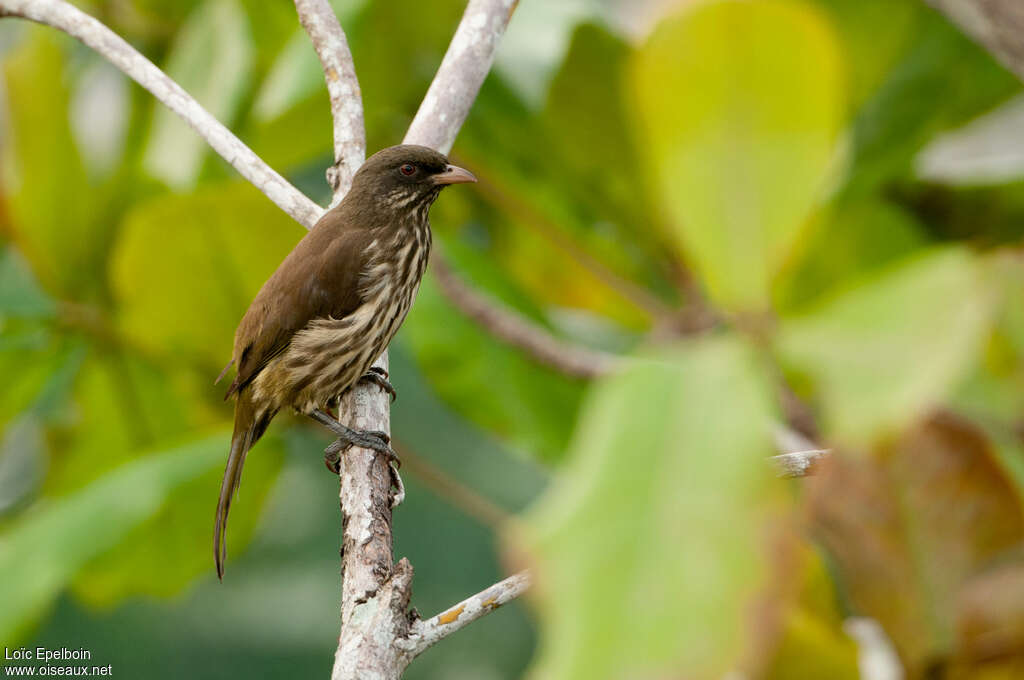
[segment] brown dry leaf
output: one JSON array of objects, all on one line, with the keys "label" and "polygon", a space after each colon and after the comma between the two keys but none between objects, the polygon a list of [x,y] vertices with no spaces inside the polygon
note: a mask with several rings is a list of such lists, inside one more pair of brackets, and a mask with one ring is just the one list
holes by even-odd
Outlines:
[{"label": "brown dry leaf", "polygon": [[1018,554],[1013,559],[996,565],[976,575],[964,585],[958,597],[956,617],[957,657],[951,673],[952,678],[1000,677],[1011,678],[1024,677],[1024,554]]},{"label": "brown dry leaf", "polygon": [[1011,484],[996,461],[989,442],[971,423],[949,413],[938,413],[870,457],[836,456],[822,465],[819,474],[807,481],[811,526],[833,558],[840,581],[855,612],[876,618],[891,636],[905,664],[908,678],[921,677],[930,670],[944,666],[954,652],[957,599],[969,578],[1023,539],[1024,529],[1021,506]]}]

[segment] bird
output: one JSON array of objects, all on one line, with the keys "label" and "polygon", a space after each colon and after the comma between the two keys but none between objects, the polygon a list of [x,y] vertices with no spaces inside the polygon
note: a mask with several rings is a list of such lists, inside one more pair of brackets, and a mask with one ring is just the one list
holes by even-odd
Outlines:
[{"label": "bird", "polygon": [[369,448],[395,458],[386,433],[351,430],[329,414],[331,404],[361,380],[373,381],[395,397],[385,371],[370,369],[400,327],[414,299],[428,261],[432,240],[428,212],[442,189],[450,185],[478,181],[468,170],[451,164],[443,153],[420,145],[398,145],[374,153],[355,173],[349,192],[338,205],[326,212],[286,257],[260,289],[236,329],[231,359],[217,381],[234,365],[237,371],[224,399],[235,398],[234,429],[216,509],[213,546],[217,577],[223,581],[226,552],[226,526],[232,499],[239,486],[245,457],[278,412],[285,408],[312,418],[339,437],[327,450],[328,467],[337,462],[337,453],[351,446]]}]

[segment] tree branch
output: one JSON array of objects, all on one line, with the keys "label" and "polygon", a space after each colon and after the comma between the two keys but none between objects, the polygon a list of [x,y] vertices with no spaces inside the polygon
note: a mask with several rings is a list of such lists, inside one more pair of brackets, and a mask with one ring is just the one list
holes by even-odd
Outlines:
[{"label": "tree branch", "polygon": [[573,377],[594,378],[610,372],[621,360],[617,356],[562,341],[540,326],[500,303],[472,289],[453,272],[441,253],[435,251],[431,264],[431,270],[446,298],[464,314],[496,338],[523,351],[540,363]]},{"label": "tree branch", "polygon": [[944,13],[968,35],[984,47],[1006,67],[1024,81],[1024,5],[1018,0],[925,0],[931,5]]},{"label": "tree branch", "polygon": [[333,190],[332,207],[339,203],[351,185],[352,178],[365,159],[366,146],[363,107],[360,88],[352,57],[345,34],[327,0],[295,0],[296,9],[301,23],[308,34],[322,64],[332,109],[335,163],[327,172],[327,179]]},{"label": "tree branch", "polygon": [[271,168],[186,92],[151,62],[103,24],[63,0],[0,0],[0,16],[15,16],[53,27],[76,38],[97,52],[146,89],[193,128],[209,145],[245,178],[294,219],[309,229],[324,211]]},{"label": "tree branch", "polygon": [[517,5],[519,0],[470,0],[444,58],[404,139],[404,143],[428,146],[446,154],[450,151],[458,132],[466,118],[479,90],[491,67],[498,44]]},{"label": "tree branch", "polygon": [[527,570],[513,575],[481,592],[468,598],[445,611],[428,619],[415,621],[412,625],[408,640],[411,657],[416,656],[446,637],[526,592],[532,584],[531,574]]}]

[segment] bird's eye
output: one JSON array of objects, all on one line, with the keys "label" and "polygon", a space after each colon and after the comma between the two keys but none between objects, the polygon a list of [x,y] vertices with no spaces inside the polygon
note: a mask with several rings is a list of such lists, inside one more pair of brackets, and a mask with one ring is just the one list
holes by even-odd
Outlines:
[{"label": "bird's eye", "polygon": [[408,164],[403,164],[400,168],[401,173],[406,176],[411,176],[416,173],[416,168],[414,165],[406,163]]}]

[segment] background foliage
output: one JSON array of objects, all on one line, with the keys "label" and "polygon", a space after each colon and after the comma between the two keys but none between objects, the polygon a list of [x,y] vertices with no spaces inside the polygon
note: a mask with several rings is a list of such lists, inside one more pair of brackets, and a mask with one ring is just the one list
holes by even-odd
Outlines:
[{"label": "background foliage", "polygon": [[[446,193],[432,212],[437,240],[462,277],[566,340],[634,357],[619,372],[589,384],[561,375],[497,341],[453,308],[430,277],[393,347],[394,424],[410,495],[396,515],[396,549],[417,567],[415,607],[432,614],[527,563],[539,574],[532,617],[517,603],[458,634],[413,663],[408,678],[720,677],[731,669],[766,678],[857,678],[857,648],[843,625],[851,616],[872,617],[884,627],[910,677],[1009,678],[1024,674],[1024,451],[1024,272],[1021,249],[1024,170],[990,151],[1019,149],[1019,82],[919,0],[774,0],[665,3],[594,0],[554,3],[524,0],[452,156],[482,179],[472,190]],[[249,459],[230,539],[233,558],[223,586],[210,565],[210,527],[231,414],[211,382],[230,352],[233,330],[250,297],[304,232],[200,143],[190,130],[88,49],[48,29],[5,20],[0,26],[3,106],[0,145],[0,644],[86,647],[122,677],[323,676],[337,640],[337,485],[317,462],[326,437],[306,424],[281,418]],[[155,60],[268,162],[324,204],[331,145],[329,107],[316,57],[285,0],[123,0],[81,4]],[[370,149],[399,141],[446,47],[463,2],[333,2],[350,39],[363,91]],[[783,483],[768,464],[775,424],[788,418],[837,452],[814,478]]]}]

